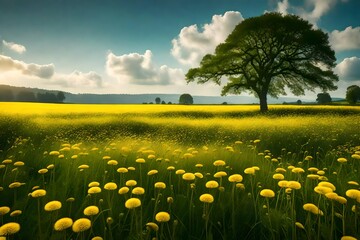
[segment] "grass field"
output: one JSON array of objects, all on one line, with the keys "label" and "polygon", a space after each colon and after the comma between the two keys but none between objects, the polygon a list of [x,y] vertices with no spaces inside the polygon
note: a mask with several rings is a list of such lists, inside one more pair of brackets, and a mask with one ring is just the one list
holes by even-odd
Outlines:
[{"label": "grass field", "polygon": [[360,208],[359,171],[360,161],[360,108],[343,106],[271,106],[268,114],[259,114],[257,105],[239,106],[119,105],[87,105],[19,103],[0,103],[0,225],[0,235],[10,234],[9,239],[102,239],[181,239],[339,239],[345,236],[360,238],[359,214]]}]

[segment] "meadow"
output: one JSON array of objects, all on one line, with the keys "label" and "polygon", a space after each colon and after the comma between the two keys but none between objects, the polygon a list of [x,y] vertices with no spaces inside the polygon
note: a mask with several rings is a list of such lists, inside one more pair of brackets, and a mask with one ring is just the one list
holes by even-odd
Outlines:
[{"label": "meadow", "polygon": [[0,235],[1,239],[194,239],[360,239],[360,176],[358,172],[360,164],[360,108],[348,106],[301,106],[270,105],[268,114],[259,114],[257,105],[228,106],[132,105],[94,105],[15,103],[0,103]]}]

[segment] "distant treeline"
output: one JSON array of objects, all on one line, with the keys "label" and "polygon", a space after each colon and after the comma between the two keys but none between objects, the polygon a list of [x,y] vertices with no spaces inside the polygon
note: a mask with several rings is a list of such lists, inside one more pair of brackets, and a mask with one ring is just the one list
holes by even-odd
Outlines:
[{"label": "distant treeline", "polygon": [[63,92],[59,91],[57,93],[47,92],[42,93],[38,92],[39,93],[34,93],[33,91],[27,90],[22,90],[15,93],[13,92],[11,88],[1,86],[0,89],[0,102],[35,102],[56,103],[60,103],[64,102],[65,98],[65,94]]}]

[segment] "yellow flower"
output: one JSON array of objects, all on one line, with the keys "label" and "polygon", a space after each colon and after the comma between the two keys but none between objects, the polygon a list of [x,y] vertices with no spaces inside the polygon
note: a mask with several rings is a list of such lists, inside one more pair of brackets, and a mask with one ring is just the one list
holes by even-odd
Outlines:
[{"label": "yellow flower", "polygon": [[255,144],[256,144],[260,142],[262,140],[257,139],[252,142]]},{"label": "yellow flower", "polygon": [[156,232],[157,230],[158,232],[159,228],[157,224],[153,222],[149,222],[145,225],[148,227],[149,231],[150,229]]},{"label": "yellow flower", "polygon": [[359,183],[355,181],[348,181],[347,183],[351,185],[354,185],[359,186]]},{"label": "yellow flower", "polygon": [[19,224],[15,222],[10,222],[5,224],[0,227],[0,236],[5,236],[12,235],[16,233],[20,230],[20,224]]},{"label": "yellow flower", "polygon": [[243,190],[245,189],[245,185],[242,183],[237,183],[236,186],[236,188],[240,188],[238,189]]},{"label": "yellow flower", "polygon": [[115,166],[119,164],[118,163],[116,160],[110,160],[106,163],[109,165]]},{"label": "yellow flower", "polygon": [[284,175],[280,173],[277,173],[273,175],[273,179],[279,180],[283,180],[284,179]]},{"label": "yellow flower", "polygon": [[288,181],[284,180],[282,180],[278,182],[278,186],[282,188],[287,188],[288,186]]},{"label": "yellow flower", "polygon": [[182,176],[183,179],[187,181],[191,181],[195,179],[195,175],[192,173],[184,173]]},{"label": "yellow flower", "polygon": [[137,182],[134,180],[130,180],[126,181],[125,185],[129,187],[132,187],[137,185]]},{"label": "yellow flower", "polygon": [[346,163],[347,161],[347,159],[345,158],[339,158],[336,160],[340,163]]},{"label": "yellow flower", "polygon": [[170,219],[170,214],[166,212],[158,212],[155,217],[156,221],[161,222],[168,222]]},{"label": "yellow flower", "polygon": [[[168,172],[169,171],[171,171],[175,170],[175,167],[174,166],[171,166],[167,167]],[[184,172],[185,172],[185,171],[184,170]]]},{"label": "yellow flower", "polygon": [[55,167],[55,165],[53,164],[51,164],[46,167],[46,168],[50,170],[50,169],[54,169]]},{"label": "yellow flower", "polygon": [[276,167],[275,172],[280,173],[285,173],[286,171],[286,169],[282,168],[277,168]]},{"label": "yellow flower", "polygon": [[97,187],[100,186],[100,183],[96,181],[92,181],[94,182],[90,182],[88,185],[89,188],[93,187]]},{"label": "yellow flower", "polygon": [[39,170],[38,171],[39,174],[44,174],[48,172],[48,169],[41,169]]},{"label": "yellow flower", "polygon": [[185,173],[185,170],[181,169],[178,170],[174,173],[177,175],[181,175]]},{"label": "yellow flower", "polygon": [[313,160],[313,157],[311,156],[306,156],[304,160],[307,161]]},{"label": "yellow flower", "polygon": [[311,203],[307,203],[303,205],[303,209],[316,215],[320,215],[323,216],[323,212],[315,205]]},{"label": "yellow flower", "polygon": [[118,192],[118,194],[122,194],[120,195],[125,194],[129,192],[129,188],[127,187],[121,187]]},{"label": "yellow flower", "polygon": [[211,180],[207,182],[206,182],[205,186],[207,187],[205,188],[218,188],[219,187],[219,183],[217,181]]},{"label": "yellow flower", "polygon": [[355,159],[360,160],[360,154],[352,154],[351,157]]},{"label": "yellow flower", "polygon": [[[71,197],[67,199],[66,202],[74,202],[75,200],[75,198]],[[101,189],[100,188],[100,190],[101,190]]]},{"label": "yellow flower", "polygon": [[200,199],[201,202],[208,203],[212,203],[214,201],[214,197],[210,194],[205,193],[207,194],[202,194],[199,199]]},{"label": "yellow flower", "polygon": [[273,198],[275,195],[274,191],[270,189],[263,189],[260,193],[261,196],[268,198]]},{"label": "yellow flower", "polygon": [[229,182],[234,182],[239,183],[237,182],[242,182],[243,178],[240,174],[234,174],[228,177]]},{"label": "yellow flower", "polygon": [[113,182],[109,182],[105,184],[104,187],[105,190],[116,190],[117,188],[117,184]]},{"label": "yellow flower", "polygon": [[9,183],[9,188],[12,189],[13,188],[17,188],[25,184],[26,183],[14,182],[10,184]]},{"label": "yellow flower", "polygon": [[135,160],[137,163],[145,163],[145,159],[141,158],[139,158]]},{"label": "yellow flower", "polygon": [[109,156],[103,156],[103,158],[101,159],[106,160],[110,160],[112,158]]},{"label": "yellow flower", "polygon": [[291,171],[294,173],[304,173],[305,172],[303,168],[297,167],[295,169],[294,167]]},{"label": "yellow flower", "polygon": [[346,196],[353,199],[360,199],[360,191],[356,189],[350,189],[346,191]]},{"label": "yellow flower", "polygon": [[4,215],[10,212],[10,208],[7,206],[2,206],[4,207],[0,207],[0,216]]},{"label": "yellow flower", "polygon": [[155,188],[161,189],[165,189],[166,188],[166,184],[163,182],[156,182],[154,185]]},{"label": "yellow flower", "polygon": [[11,217],[15,217],[21,215],[22,213],[22,211],[20,210],[15,210],[11,212],[10,215]]},{"label": "yellow flower", "polygon": [[292,189],[300,189],[301,188],[301,184],[297,181],[288,181],[287,187],[291,188]]},{"label": "yellow flower", "polygon": [[42,197],[46,195],[46,190],[40,189],[38,189],[34,191],[31,193],[31,196],[34,198]]},{"label": "yellow flower", "polygon": [[318,182],[318,186],[322,186],[327,187],[332,189],[332,191],[336,191],[336,187],[331,183],[329,182],[323,181],[319,183]]},{"label": "yellow flower", "polygon": [[93,194],[100,193],[102,191],[100,187],[92,187],[88,189],[88,194]]},{"label": "yellow flower", "polygon": [[82,218],[78,219],[73,223],[72,228],[73,232],[76,232],[77,233],[85,231],[91,228],[91,221],[89,219],[85,218]]},{"label": "yellow flower", "polygon": [[127,173],[128,171],[128,169],[123,167],[119,168],[117,170],[118,173]]},{"label": "yellow flower", "polygon": [[331,188],[323,186],[316,186],[314,189],[314,191],[322,195],[325,195],[327,193],[333,192],[333,190]]},{"label": "yellow flower", "polygon": [[214,175],[215,178],[221,178],[227,176],[227,173],[223,171],[218,171],[220,172],[216,172]]},{"label": "yellow flower", "polygon": [[199,172],[197,172],[193,174],[198,178],[202,179],[203,178],[203,174]]},{"label": "yellow flower", "polygon": [[303,225],[304,224],[299,223],[301,222],[297,222],[295,223],[296,227],[297,227],[301,229],[305,229]]},{"label": "yellow flower", "polygon": [[173,197],[167,197],[167,203],[172,204],[174,201]]},{"label": "yellow flower", "polygon": [[140,199],[136,198],[132,198],[128,199],[125,203],[125,207],[129,209],[133,209],[137,207],[141,206],[141,202]]},{"label": "yellow flower", "polygon": [[62,207],[62,203],[59,201],[58,201],[54,200],[56,201],[52,201],[48,202],[44,207],[44,210],[47,211],[54,211],[60,209]]},{"label": "yellow flower", "polygon": [[321,170],[317,171],[317,174],[320,175],[324,175],[325,173],[325,171]]},{"label": "yellow flower", "polygon": [[350,236],[344,236],[340,238],[342,239],[340,240],[357,240],[357,238]]},{"label": "yellow flower", "polygon": [[17,167],[22,166],[26,165],[25,164],[25,163],[21,161],[18,161],[13,164],[13,165]]},{"label": "yellow flower", "polygon": [[309,174],[308,173],[307,178],[315,180],[319,179],[320,176],[316,174]]},{"label": "yellow flower", "polygon": [[146,174],[149,176],[154,175],[158,173],[158,170],[151,170]]},{"label": "yellow flower", "polygon": [[84,214],[84,215],[88,216],[92,216],[98,214],[99,212],[99,208],[96,206],[89,206],[85,208],[83,212]]},{"label": "yellow flower", "polygon": [[347,199],[341,196],[337,196],[335,200],[341,204],[346,204],[347,203]]},{"label": "yellow flower", "polygon": [[88,169],[89,167],[89,165],[84,164],[82,165],[81,165],[77,168],[80,169]]},{"label": "yellow flower", "polygon": [[91,238],[91,240],[103,240],[103,238],[99,236],[94,236],[96,237]]},{"label": "yellow flower", "polygon": [[338,196],[338,194],[333,192],[328,192],[330,193],[326,193],[325,196],[327,198],[331,200],[336,200]]},{"label": "yellow flower", "polygon": [[48,154],[51,156],[57,156],[61,153],[58,151],[52,151]]},{"label": "yellow flower", "polygon": [[250,168],[246,168],[244,171],[245,174],[251,175],[255,175],[255,169],[251,167]]},{"label": "yellow flower", "polygon": [[4,164],[8,164],[12,163],[12,160],[10,159],[6,159],[1,162]]},{"label": "yellow flower", "polygon": [[213,162],[213,165],[217,167],[219,166],[223,166],[226,165],[225,161],[221,160],[217,160]]},{"label": "yellow flower", "polygon": [[157,157],[153,154],[150,154],[146,157],[149,159],[155,159]]},{"label": "yellow flower", "polygon": [[199,163],[195,165],[195,167],[200,168],[204,167],[202,166],[204,165]]},{"label": "yellow flower", "polygon": [[136,187],[132,190],[132,194],[139,195],[143,195],[145,193],[145,189],[141,187]]},{"label": "yellow flower", "polygon": [[313,172],[318,172],[319,170],[319,169],[315,167],[312,167],[308,168],[308,171]]}]

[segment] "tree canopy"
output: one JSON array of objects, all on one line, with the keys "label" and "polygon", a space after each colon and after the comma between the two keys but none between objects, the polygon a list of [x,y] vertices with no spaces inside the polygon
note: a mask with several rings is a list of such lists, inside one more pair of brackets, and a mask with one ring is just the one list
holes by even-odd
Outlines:
[{"label": "tree canopy", "polygon": [[346,99],[349,103],[350,104],[356,104],[358,100],[359,102],[360,100],[360,87],[356,85],[352,85],[348,87],[346,93]]},{"label": "tree canopy", "polygon": [[325,92],[326,93],[321,93],[317,94],[317,98],[316,100],[319,104],[323,104],[330,103],[332,102],[332,98],[331,98],[330,94]]},{"label": "tree canopy", "polygon": [[250,92],[260,99],[260,111],[268,111],[267,95],[274,97],[286,94],[285,90],[286,86],[294,95],[304,95],[306,90],[314,91],[317,86],[324,91],[337,89],[334,83],[338,81],[338,77],[332,71],[336,63],[335,53],[330,47],[327,34],[318,29],[314,29],[309,22],[294,15],[282,15],[278,13],[267,13],[258,17],[249,18],[237,25],[233,31],[227,38],[225,42],[217,46],[214,54],[204,55],[199,67],[190,69],[186,75],[187,82],[195,81],[200,84],[212,81],[220,85],[224,76],[228,78],[227,84],[222,88],[222,95],[231,94],[240,94],[244,92]]},{"label": "tree canopy", "polygon": [[193,104],[193,98],[190,94],[184,93],[186,94],[182,94],[179,98],[179,104],[184,104],[186,105]]}]

